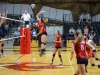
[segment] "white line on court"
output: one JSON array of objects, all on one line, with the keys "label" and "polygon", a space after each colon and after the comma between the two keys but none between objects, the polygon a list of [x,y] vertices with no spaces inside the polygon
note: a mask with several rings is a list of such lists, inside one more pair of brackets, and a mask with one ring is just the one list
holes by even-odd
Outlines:
[{"label": "white line on court", "polygon": [[73,72],[73,75],[75,73],[74,69],[72,65],[72,63],[69,57],[68,53],[67,51],[67,56],[70,64],[71,66],[71,68]]},{"label": "white line on court", "polygon": [[[47,55],[46,58],[46,62],[47,64],[48,57]],[[41,75],[43,75],[43,73],[44,69],[41,73]],[[50,51],[51,51],[51,50],[50,49]],[[46,56],[46,53],[45,54]]]},{"label": "white line on court", "polygon": [[24,72],[20,75],[25,75],[25,72]]}]

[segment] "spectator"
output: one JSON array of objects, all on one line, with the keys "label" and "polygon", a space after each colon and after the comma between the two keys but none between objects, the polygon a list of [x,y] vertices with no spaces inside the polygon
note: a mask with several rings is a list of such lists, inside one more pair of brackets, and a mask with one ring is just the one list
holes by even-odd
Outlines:
[{"label": "spectator", "polygon": [[73,37],[74,37],[75,29],[74,31],[73,26],[69,31],[70,36]]},{"label": "spectator", "polygon": [[77,20],[79,25],[81,24],[81,20],[80,15]]},{"label": "spectator", "polygon": [[94,33],[94,35],[91,33],[90,32],[89,39],[89,40],[93,40],[93,39],[95,35]]},{"label": "spectator", "polygon": [[79,26],[78,29],[79,30],[82,32],[81,28]]},{"label": "spectator", "polygon": [[[16,21],[16,26],[17,28],[20,24],[20,21]],[[20,20],[20,17],[18,17],[17,20]]]},{"label": "spectator", "polygon": [[84,31],[84,35],[87,36],[88,36],[88,28],[89,27],[85,26]]},{"label": "spectator", "polygon": [[[15,26],[15,20],[12,20],[12,26]],[[15,19],[15,17],[12,18]]]},{"label": "spectator", "polygon": [[[14,32],[13,37],[18,37],[20,34],[18,30]],[[15,38],[14,40],[14,44],[19,43],[19,38]]]},{"label": "spectator", "polygon": [[31,18],[30,15],[26,9],[25,11],[21,18],[24,22],[25,20],[25,25],[28,25],[30,21]]},{"label": "spectator", "polygon": [[32,39],[30,40],[36,40],[36,38],[34,37],[37,33],[37,32],[34,28],[31,33]]},{"label": "spectator", "polygon": [[33,27],[36,31],[37,30],[38,33],[38,23],[36,21],[34,24],[33,22]]},{"label": "spectator", "polygon": [[19,31],[17,31],[19,30],[15,31],[13,36],[16,37],[20,35]]},{"label": "spectator", "polygon": [[20,24],[18,27],[18,31],[20,31]]},{"label": "spectator", "polygon": [[86,18],[89,26],[90,24],[91,26],[91,17],[89,13],[87,11]]},{"label": "spectator", "polygon": [[84,16],[83,19],[83,23],[85,26],[86,22],[86,16]]},{"label": "spectator", "polygon": [[32,24],[35,22],[35,17],[33,15],[32,18],[31,17],[30,21]]},{"label": "spectator", "polygon": [[100,38],[99,40],[99,45],[100,43]]},{"label": "spectator", "polygon": [[94,36],[95,30],[91,25],[90,30],[90,34],[91,32]]}]

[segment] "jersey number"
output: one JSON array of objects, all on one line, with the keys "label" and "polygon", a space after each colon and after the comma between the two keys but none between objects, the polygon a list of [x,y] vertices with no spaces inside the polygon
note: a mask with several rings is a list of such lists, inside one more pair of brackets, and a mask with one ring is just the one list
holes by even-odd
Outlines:
[{"label": "jersey number", "polygon": [[84,46],[82,44],[81,46],[81,50],[84,50]]}]

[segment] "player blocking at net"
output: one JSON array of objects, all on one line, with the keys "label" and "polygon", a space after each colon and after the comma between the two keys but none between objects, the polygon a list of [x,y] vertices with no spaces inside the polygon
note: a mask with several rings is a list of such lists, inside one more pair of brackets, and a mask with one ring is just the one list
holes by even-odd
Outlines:
[{"label": "player blocking at net", "polygon": [[6,18],[1,18],[0,25],[0,40],[3,40],[1,41],[0,42],[0,48],[1,52],[0,57],[4,56],[4,50],[3,52],[4,46],[4,40],[3,39],[5,38],[7,31],[5,28],[5,25],[6,19],[4,19],[7,18],[8,11],[7,11],[3,13],[2,12],[2,17],[4,17]]}]

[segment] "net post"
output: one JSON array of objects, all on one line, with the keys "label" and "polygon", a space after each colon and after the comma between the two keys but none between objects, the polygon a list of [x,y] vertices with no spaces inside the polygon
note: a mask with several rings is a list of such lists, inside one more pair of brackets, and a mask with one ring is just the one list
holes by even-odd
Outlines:
[{"label": "net post", "polygon": [[25,29],[24,27],[24,31],[23,28],[20,28],[20,35],[23,35],[23,30],[24,32],[25,37],[21,37],[20,40],[20,53],[23,54],[30,54],[31,52],[31,47],[30,34],[30,29],[28,25]]},{"label": "net post", "polygon": [[27,53],[30,54],[31,52],[31,40],[29,39],[31,38],[30,34],[31,36],[30,31],[30,26],[28,24],[26,27],[26,45]]}]

